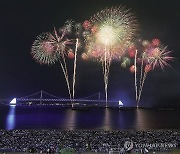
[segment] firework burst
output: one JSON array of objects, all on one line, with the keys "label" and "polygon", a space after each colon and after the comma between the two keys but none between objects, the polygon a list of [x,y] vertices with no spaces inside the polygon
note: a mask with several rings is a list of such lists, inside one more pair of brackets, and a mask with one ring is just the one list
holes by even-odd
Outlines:
[{"label": "firework burst", "polygon": [[[41,64],[46,64],[51,65],[49,64],[54,64],[57,62],[59,62],[65,78],[66,80],[67,85],[70,98],[71,100],[72,96],[74,100],[75,88],[76,71],[77,51],[80,46],[80,42],[78,38],[74,39],[70,39],[68,38],[71,33],[75,31],[76,31],[76,35],[78,35],[82,29],[80,24],[75,24],[73,20],[69,20],[67,21],[66,21],[64,26],[57,31],[54,27],[54,29],[53,33],[44,33],[38,36],[34,42],[32,46],[32,50],[31,53],[34,59]],[[74,59],[74,65],[72,93],[71,92],[71,87],[69,82],[68,71],[66,61],[66,57],[71,58],[69,59]],[[75,50],[73,50],[74,48],[74,43],[75,45]]]},{"label": "firework burst", "polygon": [[[159,39],[153,39],[152,42],[148,41],[147,40],[142,42],[142,44],[144,47],[141,55],[140,56],[142,62],[141,63],[141,72],[139,92],[137,102],[137,108],[140,101],[143,88],[144,84],[146,78],[148,73],[156,68],[160,67],[162,70],[167,66],[171,66],[167,63],[170,61],[174,59],[174,58],[170,56],[171,51],[167,50],[167,46],[164,47],[163,44],[162,46]],[[144,70],[144,74],[143,72]]]},{"label": "firework burst", "polygon": [[90,20],[94,26],[95,24],[97,28],[96,38],[97,42],[103,45],[110,46],[118,45],[119,43],[124,44],[126,45],[133,37],[137,30],[138,26],[137,22],[134,15],[128,10],[121,6],[119,7],[114,7],[105,9],[99,12],[90,19]]},{"label": "firework burst", "polygon": [[121,58],[137,30],[138,26],[137,22],[133,14],[128,10],[123,7],[119,6],[121,7],[114,7],[105,9],[99,12],[90,19],[90,22],[85,22],[84,24],[88,30],[84,33],[86,42],[86,48],[88,56],[101,62],[102,64],[104,76],[105,89],[106,99],[106,106],[107,108],[108,90],[108,79],[111,62],[114,59],[119,59]]},{"label": "firework burst", "polygon": [[161,46],[159,47],[152,48],[148,54],[148,58],[147,56],[149,62],[152,66],[153,69],[155,69],[155,67],[159,67],[163,70],[165,66],[171,66],[166,62],[174,59],[172,58],[174,57],[172,57],[168,55],[172,52],[167,50],[167,46],[165,47]]},{"label": "firework burst", "polygon": [[[76,67],[77,59],[77,51],[78,49],[81,45],[79,40],[76,36],[76,39],[67,39],[68,35],[75,31],[75,34],[78,35],[80,34],[81,29],[81,25],[79,24],[74,24],[74,21],[70,20],[69,20],[65,22],[65,26],[59,30],[59,34],[60,32],[59,36],[56,30],[54,30],[54,32],[56,37],[58,49],[57,52],[61,55],[61,59],[60,60],[61,66],[65,76],[69,92],[70,98],[73,98],[74,100],[75,92],[76,74],[76,70],[77,66]],[[66,61],[66,56],[71,59],[74,59],[73,74],[73,78],[72,93],[71,93],[69,80],[68,75],[68,71]],[[72,49],[74,44],[75,44],[75,50]]]},{"label": "firework burst", "polygon": [[38,36],[37,37],[32,46],[31,54],[32,54],[33,59],[36,59],[34,60],[41,64],[48,64],[48,65],[56,63],[58,61],[59,55],[56,51],[56,46],[55,48],[54,40],[51,38],[54,38],[52,34],[50,33],[43,33]]}]

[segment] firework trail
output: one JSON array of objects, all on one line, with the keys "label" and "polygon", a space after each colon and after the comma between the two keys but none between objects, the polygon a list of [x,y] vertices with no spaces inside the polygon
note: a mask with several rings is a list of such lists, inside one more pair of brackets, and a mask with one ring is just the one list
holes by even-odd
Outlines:
[{"label": "firework trail", "polygon": [[[141,88],[142,85],[143,75],[144,61],[145,60],[147,59],[146,52],[145,52],[150,46],[150,41],[146,40],[143,40],[142,42],[142,46],[143,46],[145,51],[142,52],[141,59],[141,69],[140,80],[139,85]],[[146,59],[145,57],[146,55]],[[139,87],[139,89],[140,89],[140,88]],[[138,95],[138,97],[139,97],[139,96]]]},{"label": "firework trail", "polygon": [[70,99],[72,99],[72,97],[70,87],[69,80],[68,76],[66,63],[64,61],[65,65],[65,67],[61,61],[60,60],[60,64],[64,74],[66,82],[68,89]]},{"label": "firework trail", "polygon": [[[157,39],[153,39],[151,44],[150,45],[146,43],[145,51],[143,52],[142,57],[141,68],[141,72],[140,85],[138,98],[137,103],[137,107],[140,101],[144,84],[145,80],[147,76],[147,73],[153,70],[157,67],[159,67],[163,70],[165,66],[171,66],[167,63],[175,58],[172,57],[168,55],[172,52],[167,50],[167,46],[165,47],[162,45],[161,45],[159,40]],[[144,62],[145,64],[145,66],[143,68]],[[142,73],[143,71],[144,69],[144,73]],[[145,62],[143,61],[145,60]]]},{"label": "firework trail", "polygon": [[139,85],[141,85],[142,84],[143,72],[144,59],[144,55],[142,55],[141,64],[141,68],[140,81]]},{"label": "firework trail", "polygon": [[88,52],[88,55],[102,63],[104,78],[105,89],[106,101],[106,106],[107,108],[108,94],[108,83],[109,73],[111,62],[114,59],[120,59],[124,53],[126,49],[137,30],[137,22],[134,16],[129,10],[127,10],[123,7],[111,7],[113,8],[108,8],[103,10],[99,12],[90,19],[90,22],[86,21],[84,24],[85,29],[90,29],[90,32],[88,31],[84,34],[86,38],[86,48]]},{"label": "firework trail", "polygon": [[146,77],[147,77],[147,73],[149,72],[145,71],[144,70],[143,80],[142,78],[141,84],[139,90],[139,95],[137,101],[137,108],[139,105],[140,100],[142,92],[142,91]]},{"label": "firework trail", "polygon": [[[66,41],[65,42],[66,46],[66,50],[64,50],[68,52],[64,52],[60,53],[62,54],[61,58],[62,57],[64,70],[67,83],[70,94],[70,98],[74,99],[75,95],[75,89],[76,77],[77,59],[77,53],[78,49],[80,46],[80,41],[78,37],[79,34],[80,36],[81,28],[82,30],[81,24],[74,24],[74,21],[70,20],[68,20],[67,22],[66,20],[65,26],[62,28],[60,30],[62,34],[60,38],[61,38],[61,40],[66,37]],[[72,90],[72,94],[71,91],[71,87],[69,81],[68,75],[68,71],[66,61],[65,55],[69,57],[67,58],[74,59],[73,72]],[[67,39],[69,33],[70,35],[73,32],[76,34],[72,36],[77,38],[75,39]],[[73,52],[72,48],[74,48],[74,43],[75,45],[75,51]],[[73,105],[73,100],[72,102],[72,107]]]},{"label": "firework trail", "polygon": [[[32,50],[31,53],[33,57],[38,63],[42,64],[46,64],[51,65],[57,63],[55,62],[59,62],[65,78],[70,98],[71,100],[72,98],[71,88],[69,80],[68,71],[66,60],[66,57],[69,57],[70,59],[75,58],[74,62],[74,66],[73,85],[73,99],[75,91],[74,93],[76,71],[77,51],[77,49],[79,45],[79,41],[80,40],[76,39],[75,55],[75,57],[73,51],[71,48],[73,48],[74,41],[75,39],[68,39],[68,35],[72,33],[73,27],[73,23],[75,23],[71,20],[67,20],[69,21],[66,21],[64,27],[60,28],[59,31],[56,31],[55,27],[53,33],[44,33],[38,36],[34,42],[32,46]],[[80,27],[77,23],[76,27],[76,31],[78,29],[79,31]]]},{"label": "firework trail", "polygon": [[74,98],[75,94],[75,90],[76,76],[76,71],[77,57],[77,52],[79,41],[77,37],[76,42],[75,52],[74,65],[73,78],[73,100]]},{"label": "firework trail", "polygon": [[104,79],[105,89],[105,95],[106,103],[106,107],[108,107],[107,100],[108,102],[108,83],[109,71],[110,69],[111,59],[107,59],[107,53],[108,55],[106,45],[105,47],[105,51],[104,55],[105,53],[104,62],[102,62],[103,68]]},{"label": "firework trail", "polygon": [[[134,78],[135,76],[135,89],[136,101],[137,101],[138,96],[137,89],[138,91],[137,86],[137,50],[135,50],[135,54],[134,61],[135,71],[134,76],[135,74]],[[138,108],[138,105],[137,106]]]},{"label": "firework trail", "polygon": [[138,96],[136,100],[137,104],[137,109],[139,107],[139,103],[142,91],[142,86],[143,88],[144,83],[147,73],[145,75],[145,71],[143,74],[144,64],[144,62],[145,58],[144,58],[146,54],[145,51],[143,51],[148,49],[147,48],[149,47],[150,43],[148,40],[144,40],[143,42],[142,40],[142,45],[144,48],[144,50],[143,49],[141,56],[140,54],[141,58],[140,56],[141,60],[141,64],[140,75],[139,87]]},{"label": "firework trail", "polygon": [[[142,85],[142,81],[144,77],[143,77],[143,69],[144,68],[143,65],[144,65],[144,53],[142,54],[142,57],[141,57],[141,70],[140,70],[140,81],[139,81],[139,88],[136,88],[136,90],[137,90],[136,93],[137,95],[136,95],[136,103],[137,103],[137,108],[139,107],[139,101],[140,101],[140,97],[139,97],[141,94],[142,93],[142,87],[143,85]],[[135,77],[135,80],[137,81],[137,76]],[[137,65],[137,62],[136,62],[136,65]],[[139,89],[139,91],[137,89]],[[137,92],[138,91],[138,93]],[[145,79],[144,80],[145,80]],[[136,82],[137,83],[137,82]],[[144,83],[143,84],[144,84]],[[137,85],[136,86],[137,86]]]},{"label": "firework trail", "polygon": [[[138,85],[139,85],[137,81],[138,81],[137,74],[138,76],[138,71],[137,67],[138,69],[138,64],[137,64],[139,53],[136,46],[133,44],[132,44],[128,47],[127,52],[128,50],[128,55],[130,58],[134,58],[133,59],[134,64],[129,67],[129,71],[132,73],[134,73],[134,83],[135,93],[135,97],[136,103],[137,103],[138,97],[138,88],[139,90]],[[122,67],[126,67],[125,62],[126,62],[125,58],[126,59],[128,60],[129,58],[124,57],[123,60],[123,61],[121,65]],[[137,104],[137,108],[138,108],[138,104]],[[130,61],[129,59],[129,64],[130,62]]]},{"label": "firework trail", "polygon": [[63,71],[64,75],[67,85],[70,98],[71,100],[72,96],[70,86],[68,72],[66,61],[65,56],[63,53],[61,57],[62,57],[62,60],[59,60],[59,61],[61,65],[61,67]]},{"label": "firework trail", "polygon": [[66,34],[66,30],[68,30],[64,28],[64,29],[61,36],[60,37],[55,29],[54,27],[54,31],[56,39],[57,48],[56,53],[57,51],[60,55],[60,58],[59,59],[60,65],[64,75],[66,82],[67,86],[70,99],[72,99],[72,96],[70,86],[68,72],[66,61],[65,55],[66,56],[67,54],[67,50],[68,52],[69,48],[67,45],[72,44],[72,41],[67,39],[63,40]]},{"label": "firework trail", "polygon": [[[78,37],[81,33],[82,29],[82,27],[80,23],[74,24],[74,21],[70,20],[66,22],[64,28],[61,29],[62,33],[61,40],[65,35],[67,38],[67,35],[72,33],[73,32],[76,34],[74,35],[73,33],[73,37],[77,38],[75,39],[69,39],[71,40],[67,39],[68,46],[69,45],[67,49],[68,53],[67,55],[69,57],[67,58],[74,59],[73,68],[73,75],[72,88],[71,98],[74,99],[75,97],[75,92],[76,76],[77,60],[77,54],[78,48],[79,48],[81,44],[80,45],[80,41]],[[68,84],[69,90],[70,88],[71,89],[69,84],[68,75],[67,67],[66,63],[65,59],[66,60],[64,56],[62,56],[65,68],[66,76],[67,76]],[[75,43],[75,48],[74,53],[72,49],[74,45]],[[72,108],[73,106],[73,100],[72,102]],[[70,90],[69,91],[71,92]]]}]

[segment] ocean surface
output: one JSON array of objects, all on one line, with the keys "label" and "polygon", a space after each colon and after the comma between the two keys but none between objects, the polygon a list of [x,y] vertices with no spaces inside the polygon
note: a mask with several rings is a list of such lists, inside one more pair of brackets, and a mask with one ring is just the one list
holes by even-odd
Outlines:
[{"label": "ocean surface", "polygon": [[137,130],[141,130],[164,129],[180,129],[180,110],[156,110],[140,109],[122,110],[106,108],[92,108],[88,110],[73,110],[70,108],[65,108],[54,106],[23,106],[19,107],[19,106],[14,107],[10,106],[0,106],[0,129],[10,130],[15,129],[60,129],[65,130],[88,129],[94,129],[115,130],[130,129]]}]

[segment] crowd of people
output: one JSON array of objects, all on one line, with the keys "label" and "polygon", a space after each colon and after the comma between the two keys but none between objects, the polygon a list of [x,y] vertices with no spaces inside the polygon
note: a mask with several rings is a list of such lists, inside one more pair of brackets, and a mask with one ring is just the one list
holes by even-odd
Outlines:
[{"label": "crowd of people", "polygon": [[[104,130],[12,130],[8,131],[4,130],[0,130],[0,152],[15,152],[48,153],[59,153],[64,149],[70,149],[77,153],[81,153],[89,151],[94,152],[101,152],[108,153],[114,150],[121,150],[122,153],[128,150],[139,150],[145,148],[146,151],[150,150],[159,151],[167,151],[172,148],[179,148],[178,145],[180,145],[180,131],[174,130],[139,131],[131,130],[119,130],[121,131],[111,130],[108,131]],[[133,148],[130,147],[133,145],[125,145],[126,142],[135,144]],[[150,146],[154,144],[156,146]],[[166,146],[159,146],[164,145]]]}]

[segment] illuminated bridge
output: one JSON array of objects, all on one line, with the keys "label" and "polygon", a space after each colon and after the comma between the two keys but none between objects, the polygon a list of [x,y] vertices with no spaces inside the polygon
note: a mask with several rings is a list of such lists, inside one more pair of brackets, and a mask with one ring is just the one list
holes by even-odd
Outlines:
[{"label": "illuminated bridge", "polygon": [[[13,105],[64,105],[64,106],[68,105],[72,105],[72,103],[76,104],[92,106],[90,105],[103,106],[104,106],[106,102],[105,99],[105,95],[104,95],[99,92],[94,94],[87,97],[75,99],[69,99],[56,96],[48,93],[42,90],[41,91],[34,93],[30,95],[18,98],[14,98],[13,100],[7,100],[6,98],[6,101],[1,99],[0,102],[0,104],[9,105],[9,104],[11,105],[15,104]],[[109,99],[107,103],[110,105],[110,104],[119,105],[123,105],[121,101],[117,100]]]}]

